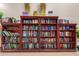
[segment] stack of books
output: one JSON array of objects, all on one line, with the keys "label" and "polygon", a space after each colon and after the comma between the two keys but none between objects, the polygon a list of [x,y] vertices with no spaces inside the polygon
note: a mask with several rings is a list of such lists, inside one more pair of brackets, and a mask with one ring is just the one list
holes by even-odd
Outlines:
[{"label": "stack of books", "polygon": [[40,30],[56,30],[56,26],[41,26]]},{"label": "stack of books", "polygon": [[38,20],[36,19],[32,20],[34,19],[28,19],[30,20],[26,19],[28,20],[23,20],[23,23],[38,23]]},{"label": "stack of books", "polygon": [[34,31],[23,31],[23,36],[29,37],[30,36],[34,36],[32,37],[38,36],[38,32]]},{"label": "stack of books", "polygon": [[46,19],[43,19],[42,17],[41,22],[41,23],[45,23],[50,24],[56,23],[56,20],[50,18]]}]

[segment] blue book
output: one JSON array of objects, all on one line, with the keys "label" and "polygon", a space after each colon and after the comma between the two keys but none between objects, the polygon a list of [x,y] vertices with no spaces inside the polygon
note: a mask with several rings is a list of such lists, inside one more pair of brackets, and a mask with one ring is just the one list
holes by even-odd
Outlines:
[{"label": "blue book", "polygon": [[29,35],[29,32],[26,32],[26,37],[30,36]]},{"label": "blue book", "polygon": [[29,40],[26,36],[26,42],[29,42]]},{"label": "blue book", "polygon": [[29,48],[29,44],[27,42],[25,45],[25,48]]},{"label": "blue book", "polygon": [[48,30],[51,30],[51,26],[48,26]]}]

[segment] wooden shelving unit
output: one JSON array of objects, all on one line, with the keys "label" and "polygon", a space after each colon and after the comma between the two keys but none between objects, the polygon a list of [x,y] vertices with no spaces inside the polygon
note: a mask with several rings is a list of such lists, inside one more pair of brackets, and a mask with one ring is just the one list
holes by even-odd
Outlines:
[{"label": "wooden shelving unit", "polygon": [[[21,23],[17,24],[11,24],[13,23],[9,24],[2,24],[3,28],[3,32],[4,30],[9,31],[15,33],[13,32],[17,32],[21,35],[17,37],[19,37],[19,42],[14,43],[19,45],[19,47],[17,48],[9,48],[11,49],[7,48],[8,49],[4,48],[3,50],[3,45],[2,47],[2,51],[5,52],[5,51],[12,52],[12,51],[17,52],[54,52],[58,51],[59,52],[64,51],[68,51],[73,52],[71,51],[76,51],[76,24],[69,24],[71,23],[67,24],[62,24],[58,23],[58,16],[21,16]],[[6,28],[10,26],[13,27],[13,26],[19,28],[15,30],[13,29],[14,30],[8,29]],[[4,43],[3,40],[5,39],[3,35],[2,37],[2,46]],[[64,28],[67,27],[67,29]],[[10,43],[9,41],[8,43]]]}]

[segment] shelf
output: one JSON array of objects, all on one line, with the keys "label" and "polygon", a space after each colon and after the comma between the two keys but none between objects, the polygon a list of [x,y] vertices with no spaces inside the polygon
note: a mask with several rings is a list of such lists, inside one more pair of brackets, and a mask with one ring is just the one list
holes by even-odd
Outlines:
[{"label": "shelf", "polygon": [[56,31],[58,30],[39,30],[45,32],[51,32]]},{"label": "shelf", "polygon": [[[34,38],[38,38],[38,36],[33,37],[35,36],[28,36],[27,38]],[[26,38],[26,37],[27,36],[23,36],[23,38]]]},{"label": "shelf", "polygon": [[22,25],[38,25],[38,23],[22,23]]},{"label": "shelf", "polygon": [[76,38],[73,36],[59,36],[62,38]]},{"label": "shelf", "polygon": [[1,52],[76,52],[76,49],[55,49],[57,48],[49,49],[39,49],[41,48],[30,49],[22,48],[22,50],[20,49],[11,49],[1,50]]},{"label": "shelf", "polygon": [[74,42],[61,42],[61,44],[77,44]]},{"label": "shelf", "polygon": [[36,18],[48,18],[57,19],[59,17],[57,16],[20,16],[21,19],[28,19],[33,18],[31,19]]},{"label": "shelf", "polygon": [[70,24],[59,24],[57,25],[66,26],[75,26],[77,24],[68,23]]},{"label": "shelf", "polygon": [[4,37],[21,37],[19,36],[1,36]]},{"label": "shelf", "polygon": [[33,43],[35,42],[22,42],[22,44],[27,44],[25,43],[31,44],[29,43],[37,44],[40,42]]},{"label": "shelf", "polygon": [[24,31],[39,31],[37,30],[21,30]]},{"label": "shelf", "polygon": [[[75,37],[76,33],[75,31],[76,29],[76,24],[71,23],[67,24],[58,24],[58,16],[20,16],[21,18],[21,23],[5,23],[1,25],[3,25],[3,29],[6,29],[6,31],[13,31],[10,33],[18,32],[19,34],[19,36],[7,36],[6,34],[7,39],[9,37],[14,37],[18,38],[17,42],[16,40],[15,43],[13,42],[8,41],[7,45],[8,44],[16,44],[17,46],[17,48],[13,49],[11,49],[9,48],[10,49],[0,50],[4,52],[6,51],[11,52],[55,52],[59,51],[57,52],[65,51],[63,52],[67,51],[72,52],[72,51],[76,51],[76,35]],[[37,44],[34,46],[37,48],[27,48],[26,49],[25,44],[29,44],[30,47],[32,47],[32,44],[30,46],[30,43]],[[69,45],[75,47],[73,48],[67,48],[61,49],[61,48],[60,44],[64,46],[62,47],[64,47],[69,44],[71,44]],[[67,38],[72,40],[70,41],[67,40],[65,43],[65,41],[61,41],[60,43],[60,38]],[[47,48],[41,48],[45,46],[43,45],[42,47],[42,44],[50,44],[47,46],[53,46],[50,48],[45,47]],[[9,26],[14,28],[14,27],[17,29],[13,30],[15,29],[9,30],[12,28],[8,28],[6,27],[10,27]],[[72,36],[67,36],[67,32],[65,31],[68,31],[71,35]],[[0,44],[6,44],[7,40],[6,42],[2,40],[1,42],[3,42]],[[67,29],[69,29],[69,30],[63,30],[66,29],[66,27],[64,27],[62,26],[68,26]],[[66,36],[63,37],[62,35],[63,35],[64,32]],[[61,35],[62,36],[59,36],[59,32]],[[4,35],[3,38],[1,39],[5,39],[4,37],[5,37]],[[47,39],[43,41],[42,41],[43,39]],[[30,40],[33,39],[34,39],[34,41]],[[42,23],[42,19],[44,20]],[[36,34],[33,36],[31,35]],[[70,29],[68,27],[70,26]],[[27,41],[28,39],[30,41]],[[7,48],[8,48],[7,46],[5,45]],[[61,28],[63,27],[63,29]],[[25,39],[27,38],[27,40]],[[54,45],[55,43],[55,47]],[[32,21],[29,21],[30,20]],[[62,32],[63,31],[63,34]],[[27,34],[27,37],[26,36]]]},{"label": "shelf", "polygon": [[58,25],[56,23],[50,24],[52,23],[42,23],[39,25],[55,25],[53,26]]},{"label": "shelf", "polygon": [[20,44],[20,42],[16,42],[18,43],[0,43],[3,44]]},{"label": "shelf", "polygon": [[57,38],[55,37],[41,37],[40,35],[40,38]]},{"label": "shelf", "polygon": [[17,29],[15,30],[3,30],[6,31],[11,31],[15,32],[19,32],[21,31]]},{"label": "shelf", "polygon": [[61,31],[65,31],[63,32],[70,31],[76,31],[74,30],[58,30]]},{"label": "shelf", "polygon": [[2,23],[3,26],[17,26],[21,25],[21,23]]}]

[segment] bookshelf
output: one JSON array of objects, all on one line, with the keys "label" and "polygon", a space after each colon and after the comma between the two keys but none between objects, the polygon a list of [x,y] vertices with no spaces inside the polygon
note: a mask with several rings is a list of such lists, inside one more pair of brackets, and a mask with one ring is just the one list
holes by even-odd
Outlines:
[{"label": "bookshelf", "polygon": [[4,51],[9,50],[7,51],[18,50],[21,48],[21,38],[22,40],[21,36],[21,32],[20,27],[21,29],[21,23],[2,23],[2,33],[0,34],[2,34],[1,47],[2,47],[1,50]]},{"label": "bookshelf", "polygon": [[[21,20],[21,23],[17,24],[19,23],[14,24],[10,24],[10,23],[6,25],[2,24],[3,26],[2,25],[3,29],[4,32],[5,28],[10,27],[8,26],[15,27],[12,31],[12,28],[6,29],[6,31],[10,31],[14,33],[17,32],[21,35],[17,36],[19,37],[19,42],[14,43],[19,45],[19,46],[18,48],[10,49],[12,48],[8,49],[2,49],[2,51],[12,51],[19,52],[17,51],[22,52],[54,52],[59,51],[57,52],[63,51],[67,51],[71,52],[72,51],[76,51],[76,24],[66,23],[59,23],[58,16],[20,16]],[[5,39],[3,35],[2,37],[2,45],[3,43],[3,39]],[[8,35],[7,37],[9,37]],[[9,41],[8,43],[10,43]]]}]

